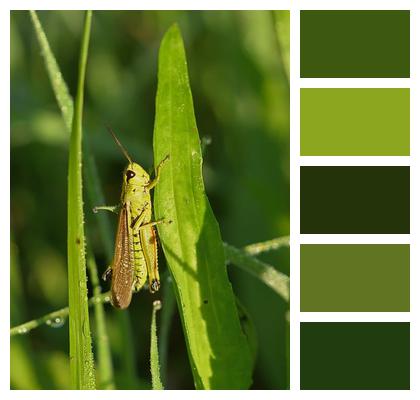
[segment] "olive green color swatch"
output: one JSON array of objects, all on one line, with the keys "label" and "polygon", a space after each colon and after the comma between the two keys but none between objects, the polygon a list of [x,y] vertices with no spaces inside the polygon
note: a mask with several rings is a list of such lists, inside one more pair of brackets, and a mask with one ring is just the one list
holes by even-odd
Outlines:
[{"label": "olive green color swatch", "polygon": [[408,244],[303,244],[300,248],[300,311],[305,312],[406,312],[410,311],[410,249]]},{"label": "olive green color swatch", "polygon": [[406,10],[302,10],[300,14],[300,74],[302,78],[408,78],[410,74],[410,12]]},{"label": "olive green color swatch", "polygon": [[394,389],[404,390],[410,388],[410,326],[408,322],[310,322],[305,322],[300,324],[300,389],[366,390],[371,389],[385,390]]},{"label": "olive green color swatch", "polygon": [[300,152],[302,156],[410,156],[410,89],[403,88],[303,88],[300,93],[301,116],[300,121]]},{"label": "olive green color swatch", "polygon": [[410,169],[406,166],[339,166],[329,167],[303,166],[300,170],[300,233],[305,234],[406,234],[410,233]]}]

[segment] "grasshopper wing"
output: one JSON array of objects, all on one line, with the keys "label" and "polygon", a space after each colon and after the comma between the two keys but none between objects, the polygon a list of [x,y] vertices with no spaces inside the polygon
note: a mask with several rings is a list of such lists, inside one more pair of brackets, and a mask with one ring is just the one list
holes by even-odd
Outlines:
[{"label": "grasshopper wing", "polygon": [[115,244],[115,251],[113,261],[111,266],[112,270],[111,295],[112,304],[117,308],[124,309],[128,307],[131,301],[135,266],[134,265],[134,258],[132,234],[131,230],[129,229],[130,223],[130,208],[129,201],[123,205],[120,212]]}]

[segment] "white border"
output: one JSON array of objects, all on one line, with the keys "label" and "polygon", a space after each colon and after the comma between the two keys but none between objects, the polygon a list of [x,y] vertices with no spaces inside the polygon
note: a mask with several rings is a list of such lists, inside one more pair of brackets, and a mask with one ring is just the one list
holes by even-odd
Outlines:
[{"label": "white border", "polygon": [[370,78],[300,78],[300,88],[410,88],[410,78]]},{"label": "white border", "polygon": [[410,166],[410,156],[300,156],[299,162],[300,166]]},{"label": "white border", "polygon": [[410,312],[300,312],[300,322],[410,322]]},{"label": "white border", "polygon": [[370,244],[411,244],[412,235],[406,234],[298,234],[299,244]]},{"label": "white border", "polygon": [[[10,76],[10,49],[9,10],[14,9],[119,9],[124,10],[147,9],[206,9],[210,10],[229,9],[233,10],[252,9],[291,9],[291,141],[291,174],[291,301],[290,350],[291,391],[261,391],[262,395],[268,397],[324,399],[353,399],[356,395],[362,399],[370,399],[377,394],[381,399],[412,398],[420,395],[419,377],[420,295],[417,286],[420,281],[419,232],[419,211],[415,204],[420,204],[419,187],[419,132],[418,113],[420,109],[418,72],[419,30],[420,23],[418,2],[414,0],[328,0],[226,1],[167,1],[142,2],[121,0],[117,3],[109,0],[59,1],[54,0],[32,1],[15,0],[1,3],[0,41],[4,52],[1,64],[2,77]],[[372,235],[353,237],[341,235],[335,240],[325,234],[322,239],[316,235],[299,235],[299,205],[300,165],[313,165],[318,162],[305,157],[300,157],[299,134],[299,87],[383,87],[411,87],[411,155],[409,160],[400,160],[411,167],[411,236],[402,235],[398,240],[388,235]],[[411,313],[395,313],[392,317],[388,313],[362,314],[359,319],[363,316],[371,318],[400,318],[411,321],[411,391],[406,391],[303,391],[299,391],[299,322],[312,318],[344,318],[348,320],[352,316],[347,313],[336,313],[325,315],[321,313],[299,313],[299,243],[330,243],[334,240],[346,243],[399,243],[411,243]],[[411,9],[411,79],[386,79],[386,84],[380,79],[299,79],[299,9]],[[117,396],[127,398],[137,398],[143,396],[150,398],[174,397],[183,399],[195,396],[202,398],[224,395],[237,399],[257,395],[252,391],[201,391],[197,392],[187,391],[156,392],[120,391]],[[10,129],[10,82],[3,78],[1,92],[3,116],[2,121],[1,149],[5,153],[0,159],[4,179],[9,185],[10,149],[9,133]],[[58,394],[53,391],[9,391],[9,356],[1,358],[1,388],[5,398],[55,398]],[[0,322],[1,343],[9,343],[10,282],[8,257],[4,257],[3,267],[6,272],[1,281],[1,292],[5,299],[1,304],[3,310]],[[4,223],[0,238],[1,254],[9,254],[9,243],[10,211],[9,196],[2,196],[1,210]],[[360,165],[346,157],[341,159],[323,158],[322,165]],[[381,159],[379,164],[373,164],[377,161],[376,156],[371,165],[394,165],[395,161]],[[58,395],[65,399],[75,396],[73,391],[61,391]],[[99,395],[105,399],[115,397],[115,392],[102,391]],[[92,397],[91,393],[80,392],[76,395],[83,398]]]}]

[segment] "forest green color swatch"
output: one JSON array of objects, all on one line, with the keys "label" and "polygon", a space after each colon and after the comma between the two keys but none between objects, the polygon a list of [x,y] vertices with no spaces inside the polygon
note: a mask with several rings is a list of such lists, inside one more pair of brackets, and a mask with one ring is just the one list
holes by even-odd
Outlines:
[{"label": "forest green color swatch", "polygon": [[410,326],[408,322],[315,322],[317,323],[307,322],[300,325],[300,389],[365,390],[374,389],[381,390],[408,390],[410,386]]},{"label": "forest green color swatch", "polygon": [[410,78],[410,12],[406,10],[302,10],[300,14],[300,78]]},{"label": "forest green color swatch", "polygon": [[410,234],[410,169],[406,166],[357,166],[311,167],[303,166],[300,170],[300,233],[305,234]]},{"label": "forest green color swatch", "polygon": [[408,244],[303,244],[300,248],[300,308],[302,312],[410,312],[410,249]]},{"label": "forest green color swatch", "polygon": [[410,89],[404,88],[302,88],[300,94],[301,115],[300,122],[300,151],[302,156],[410,156]]}]

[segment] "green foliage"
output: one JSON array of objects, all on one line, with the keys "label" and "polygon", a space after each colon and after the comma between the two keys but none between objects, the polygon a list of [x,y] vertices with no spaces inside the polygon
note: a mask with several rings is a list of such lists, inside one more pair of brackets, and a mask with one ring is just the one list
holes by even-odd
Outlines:
[{"label": "green foliage", "polygon": [[79,74],[69,151],[68,200],[68,267],[69,289],[69,314],[70,336],[70,365],[72,386],[76,389],[95,389],[94,367],[92,349],[87,295],[84,221],[82,184],[82,122],[85,78],[92,14],[89,10],[86,15],[82,39],[79,64]]},{"label": "green foliage", "polygon": [[200,141],[196,124],[183,42],[177,25],[173,25],[166,33],[160,46],[154,139],[154,158],[156,164],[169,154],[170,160],[162,174],[154,199],[155,217],[170,219],[172,223],[159,226],[159,234],[175,285],[179,311],[181,315],[196,387],[200,389],[247,389],[251,383],[252,367],[250,349],[241,328],[233,294],[225,266],[224,253],[219,228],[206,195],[202,175],[202,161]]},{"label": "green foliage", "polygon": [[[286,60],[278,54],[278,43],[272,13],[263,11],[207,12],[105,12],[97,11],[86,80],[87,105],[83,123],[91,152],[84,150],[84,164],[89,200],[95,204],[84,204],[87,218],[93,206],[104,202],[98,200],[98,188],[106,194],[107,203],[117,202],[124,162],[103,128],[105,123],[111,124],[135,159],[147,166],[152,162],[151,133],[153,128],[157,49],[163,33],[172,22],[179,22],[185,39],[197,118],[203,138],[211,138],[212,145],[207,146],[203,172],[207,193],[225,241],[242,248],[247,244],[288,234],[288,84],[281,72]],[[65,293],[67,264],[65,242],[67,134],[54,103],[57,99],[68,128],[72,119],[68,89],[60,92],[61,100],[53,97],[42,61],[46,64],[51,82],[60,75],[49,46],[41,47],[44,59],[40,57],[36,40],[47,42],[38,25],[36,37],[28,22],[28,13],[13,11],[11,15],[11,167],[12,229],[20,257],[21,289],[11,288],[13,326],[67,304]],[[252,388],[279,389],[287,387],[288,322],[284,317],[289,304],[259,280],[230,266],[229,278],[240,301],[239,311],[241,327],[250,343],[252,363],[256,354]],[[69,308],[65,308],[19,326],[11,340],[11,386],[17,389],[69,389],[67,325],[58,330],[47,323],[57,317],[65,321]],[[143,291],[134,297],[129,312],[123,313],[107,308],[106,317],[115,375],[117,389],[135,389],[151,387],[148,357],[151,295]],[[158,327],[162,377],[166,388],[193,388],[193,382],[187,356],[189,342],[185,343],[179,316],[169,304],[173,300],[171,283],[162,278],[163,308]],[[76,87],[77,75],[75,65],[79,36],[83,24],[82,13],[73,11],[40,11],[39,15],[69,88]],[[89,249],[93,250],[101,272],[108,266],[114,231],[110,232],[106,214],[86,220],[89,236]],[[288,247],[258,256],[264,264],[276,266],[275,270],[288,275]],[[95,308],[110,300],[106,293],[89,301]],[[94,152],[103,185],[99,184],[92,159]],[[167,274],[164,256],[159,258],[163,278]],[[101,381],[101,361],[95,345],[98,365],[98,385]],[[21,335],[18,329],[34,329],[27,335]],[[95,340],[99,333],[95,312]],[[93,289],[91,280],[87,282],[89,292]]]}]

